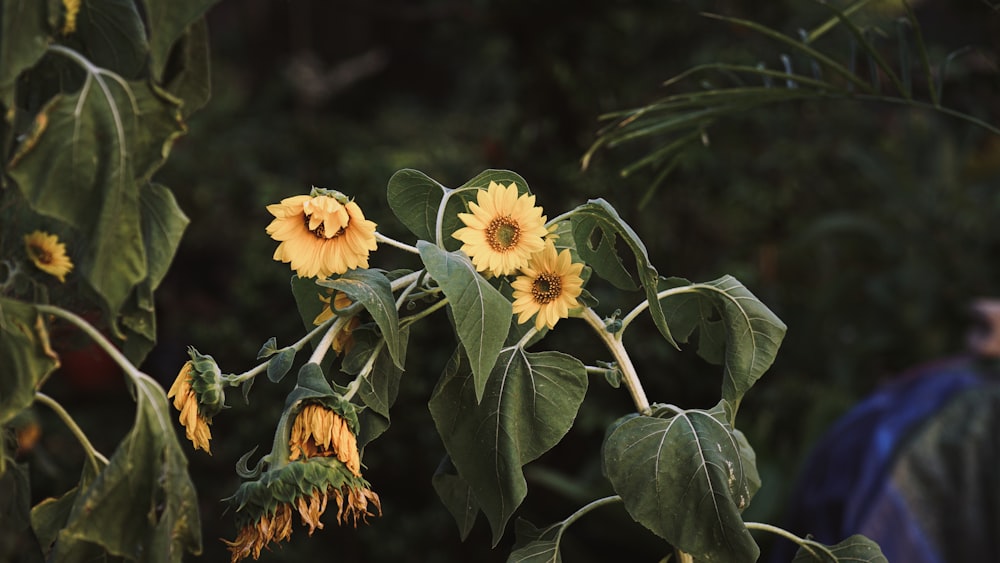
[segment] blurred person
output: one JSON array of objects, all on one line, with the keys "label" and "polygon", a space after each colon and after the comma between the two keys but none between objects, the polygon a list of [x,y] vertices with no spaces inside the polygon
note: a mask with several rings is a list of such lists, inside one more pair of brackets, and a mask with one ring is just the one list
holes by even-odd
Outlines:
[{"label": "blurred person", "polygon": [[[798,535],[831,545],[859,533],[877,542],[891,563],[1000,563],[1000,481],[1000,379],[1000,300],[975,300],[971,308],[975,322],[968,334],[968,354],[916,367],[883,387],[844,414],[818,442],[805,464],[793,493],[786,527]],[[770,561],[786,563],[793,559],[797,546],[783,539],[774,544]]]}]

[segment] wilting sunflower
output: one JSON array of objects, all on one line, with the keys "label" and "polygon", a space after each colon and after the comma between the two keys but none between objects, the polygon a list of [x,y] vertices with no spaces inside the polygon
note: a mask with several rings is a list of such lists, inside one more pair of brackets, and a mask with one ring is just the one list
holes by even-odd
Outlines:
[{"label": "wilting sunflower", "polygon": [[461,250],[469,256],[478,271],[497,276],[512,274],[527,264],[531,256],[542,249],[548,232],[545,226],[546,217],[542,215],[542,207],[535,207],[535,195],[518,195],[517,186],[513,182],[507,187],[491,181],[487,190],[478,190],[476,203],[469,203],[470,213],[461,213],[457,216],[466,226],[457,230],[452,236],[464,243]]},{"label": "wilting sunflower", "polygon": [[234,541],[223,540],[227,545],[234,563],[251,556],[256,560],[269,543],[287,540],[291,537],[293,511],[297,511],[309,534],[324,527],[321,519],[332,499],[337,506],[337,524],[352,523],[355,527],[359,520],[366,522],[369,516],[382,515],[380,499],[363,478],[352,475],[342,463],[333,458],[313,458],[293,462],[266,472],[257,480],[245,482],[229,500],[236,512],[239,531]]},{"label": "wilting sunflower", "polygon": [[297,415],[293,424],[289,441],[290,453],[289,459],[296,460],[300,458],[325,457],[336,457],[356,476],[361,477],[360,458],[355,434],[351,431],[349,423],[337,413],[321,404],[311,403],[303,407]]},{"label": "wilting sunflower", "polygon": [[188,348],[191,359],[184,364],[167,394],[167,398],[173,398],[173,406],[180,411],[179,419],[186,431],[186,436],[196,449],[201,449],[211,454],[210,448],[211,432],[209,428],[212,419],[224,406],[224,393],[219,370],[212,357],[198,353],[194,348]]},{"label": "wilting sunflower", "polygon": [[66,253],[65,244],[60,242],[57,236],[43,231],[34,231],[24,237],[28,257],[39,269],[55,277],[61,282],[65,283],[65,277],[73,268],[73,264]]},{"label": "wilting sunflower", "polygon": [[[350,351],[354,344],[353,331],[362,323],[359,317],[353,315],[334,337],[332,347],[335,353],[339,355]],[[314,325],[320,325],[334,316],[334,309],[341,310],[348,308],[354,303],[346,293],[338,291],[333,299],[333,307],[331,308],[330,301],[330,297],[321,295],[319,297],[320,301],[325,303],[323,310],[319,313],[313,321]]]},{"label": "wilting sunflower", "polygon": [[557,254],[553,242],[547,242],[543,250],[532,257],[528,266],[522,269],[521,273],[513,283],[513,313],[519,315],[518,322],[523,325],[535,314],[535,329],[540,330],[544,327],[553,328],[559,319],[568,317],[569,309],[580,306],[577,297],[581,294],[583,281],[580,275],[584,264],[572,262],[570,251],[566,249]]},{"label": "wilting sunflower", "polygon": [[368,253],[377,249],[375,236],[376,224],[366,219],[359,206],[338,192],[314,187],[311,195],[301,195],[284,199],[278,204],[268,205],[267,210],[276,218],[265,228],[268,235],[280,242],[272,258],[291,264],[291,268],[301,277],[327,277],[333,274],[341,274],[356,268],[368,268]]}]

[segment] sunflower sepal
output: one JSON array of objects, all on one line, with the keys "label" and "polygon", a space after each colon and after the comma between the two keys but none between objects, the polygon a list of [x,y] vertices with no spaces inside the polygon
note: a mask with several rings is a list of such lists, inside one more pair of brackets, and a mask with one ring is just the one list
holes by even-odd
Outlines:
[{"label": "sunflower sepal", "polygon": [[213,356],[200,354],[194,347],[189,347],[188,354],[191,359],[192,369],[190,384],[198,399],[199,413],[209,420],[226,407],[225,403],[224,377]]},{"label": "sunflower sepal", "polygon": [[310,197],[315,197],[322,196],[331,197],[343,206],[353,200],[342,192],[336,190],[315,186],[311,186]]}]

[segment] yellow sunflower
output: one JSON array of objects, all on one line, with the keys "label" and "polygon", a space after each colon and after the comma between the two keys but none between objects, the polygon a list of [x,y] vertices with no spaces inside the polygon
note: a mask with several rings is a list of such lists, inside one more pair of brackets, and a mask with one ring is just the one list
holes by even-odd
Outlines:
[{"label": "yellow sunflower", "polygon": [[210,448],[211,432],[209,426],[210,420],[199,412],[199,403],[197,395],[191,384],[194,376],[193,361],[187,361],[183,366],[167,394],[168,399],[173,398],[173,405],[180,413],[179,420],[185,428],[187,439],[192,442],[195,450],[201,449],[211,454]]},{"label": "yellow sunflower", "polygon": [[368,253],[377,249],[375,236],[376,224],[366,219],[360,207],[338,192],[314,188],[313,193],[284,199],[278,204],[268,205],[267,210],[276,218],[265,228],[268,235],[280,242],[272,258],[291,264],[291,268],[301,277],[327,277],[333,274],[341,274],[356,268],[368,268]]},{"label": "yellow sunflower", "polygon": [[526,265],[532,255],[544,247],[544,240],[548,233],[545,227],[546,217],[542,215],[542,207],[535,207],[535,195],[518,195],[517,186],[513,182],[507,187],[491,181],[487,190],[477,191],[477,202],[469,204],[471,213],[461,213],[457,216],[466,226],[457,230],[452,236],[464,243],[461,250],[469,256],[478,271],[485,272],[495,276],[512,274]]},{"label": "yellow sunflower", "polygon": [[519,315],[517,323],[524,324],[535,314],[535,329],[540,330],[546,326],[551,330],[560,319],[568,317],[570,309],[580,306],[577,297],[581,294],[583,281],[580,275],[584,264],[572,262],[570,251],[566,249],[557,254],[554,244],[548,241],[543,250],[532,257],[529,264],[512,284],[513,290],[513,313]]},{"label": "yellow sunflower", "polygon": [[65,244],[60,242],[57,236],[43,231],[34,231],[24,237],[27,255],[37,268],[55,277],[61,282],[65,283],[65,276],[72,270],[74,265],[66,253]]},{"label": "yellow sunflower", "polygon": [[345,419],[331,409],[319,404],[307,404],[296,416],[291,432],[289,443],[291,460],[316,457],[336,457],[356,476],[360,477],[360,459],[356,438]]}]

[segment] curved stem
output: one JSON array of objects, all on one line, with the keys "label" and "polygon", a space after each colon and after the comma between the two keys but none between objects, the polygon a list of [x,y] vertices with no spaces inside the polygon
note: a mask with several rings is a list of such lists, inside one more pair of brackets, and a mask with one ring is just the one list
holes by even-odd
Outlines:
[{"label": "curved stem", "polygon": [[575,210],[570,210],[572,211],[565,212],[557,216],[552,219],[547,221],[545,224],[546,229],[562,221],[570,218],[575,212]]},{"label": "curved stem", "polygon": [[815,548],[820,550],[832,560],[836,560],[834,554],[825,546],[813,541],[801,538],[790,532],[779,527],[764,523],[752,522],[745,522],[746,529],[754,530],[766,531],[785,538],[795,543],[807,551],[817,560],[821,560],[818,553],[813,549]]},{"label": "curved stem", "polygon": [[415,246],[411,246],[386,236],[376,231],[374,234],[377,241],[384,244],[395,247],[408,252],[419,255],[419,251]]},{"label": "curved stem", "polygon": [[449,303],[447,298],[443,298],[422,311],[401,319],[399,325],[400,329],[405,328],[423,318],[442,308]]},{"label": "curved stem", "polygon": [[531,327],[520,340],[516,343],[515,348],[522,348],[539,332],[533,327]]},{"label": "curved stem", "polygon": [[83,431],[76,423],[72,417],[59,403],[49,396],[40,392],[35,392],[35,401],[44,404],[56,413],[62,421],[71,431],[83,448],[88,457],[90,463],[96,473],[100,472],[103,466],[108,465],[109,461],[106,457],[96,450]]},{"label": "curved stem", "polygon": [[102,334],[85,320],[77,315],[61,308],[49,305],[35,305],[36,309],[41,312],[50,314],[67,320],[82,330],[118,364],[127,374],[131,379],[141,379],[148,376],[142,372],[135,366]]},{"label": "curved stem", "polygon": [[[265,360],[264,362],[238,375],[223,378],[230,386],[237,386],[247,380],[255,377],[266,370],[269,361]],[[311,340],[318,334],[327,328],[337,318],[331,318],[316,327],[291,346],[296,352],[301,351],[305,344]]]},{"label": "curved stem", "polygon": [[587,513],[597,508],[610,504],[622,501],[622,498],[618,495],[611,496],[595,500],[580,508],[562,522],[562,529],[559,533],[560,537],[563,530]]},{"label": "curved stem", "polygon": [[590,307],[583,311],[581,316],[596,332],[614,357],[623,375],[622,379],[629,391],[638,412],[649,415],[650,405],[633,364],[620,339],[621,331],[614,335],[608,332],[602,319]]},{"label": "curved stem", "polygon": [[343,317],[337,317],[335,321],[317,344],[307,363],[321,363],[326,354],[331,348],[334,339],[346,324],[348,319]]},{"label": "curved stem", "polygon": [[[621,327],[618,333],[619,335],[623,334],[625,330],[631,322],[649,307],[649,301],[645,300],[640,303],[632,310],[621,319]],[[661,291],[657,293],[657,300],[659,300],[674,295],[692,292],[697,284],[678,287]]]}]

